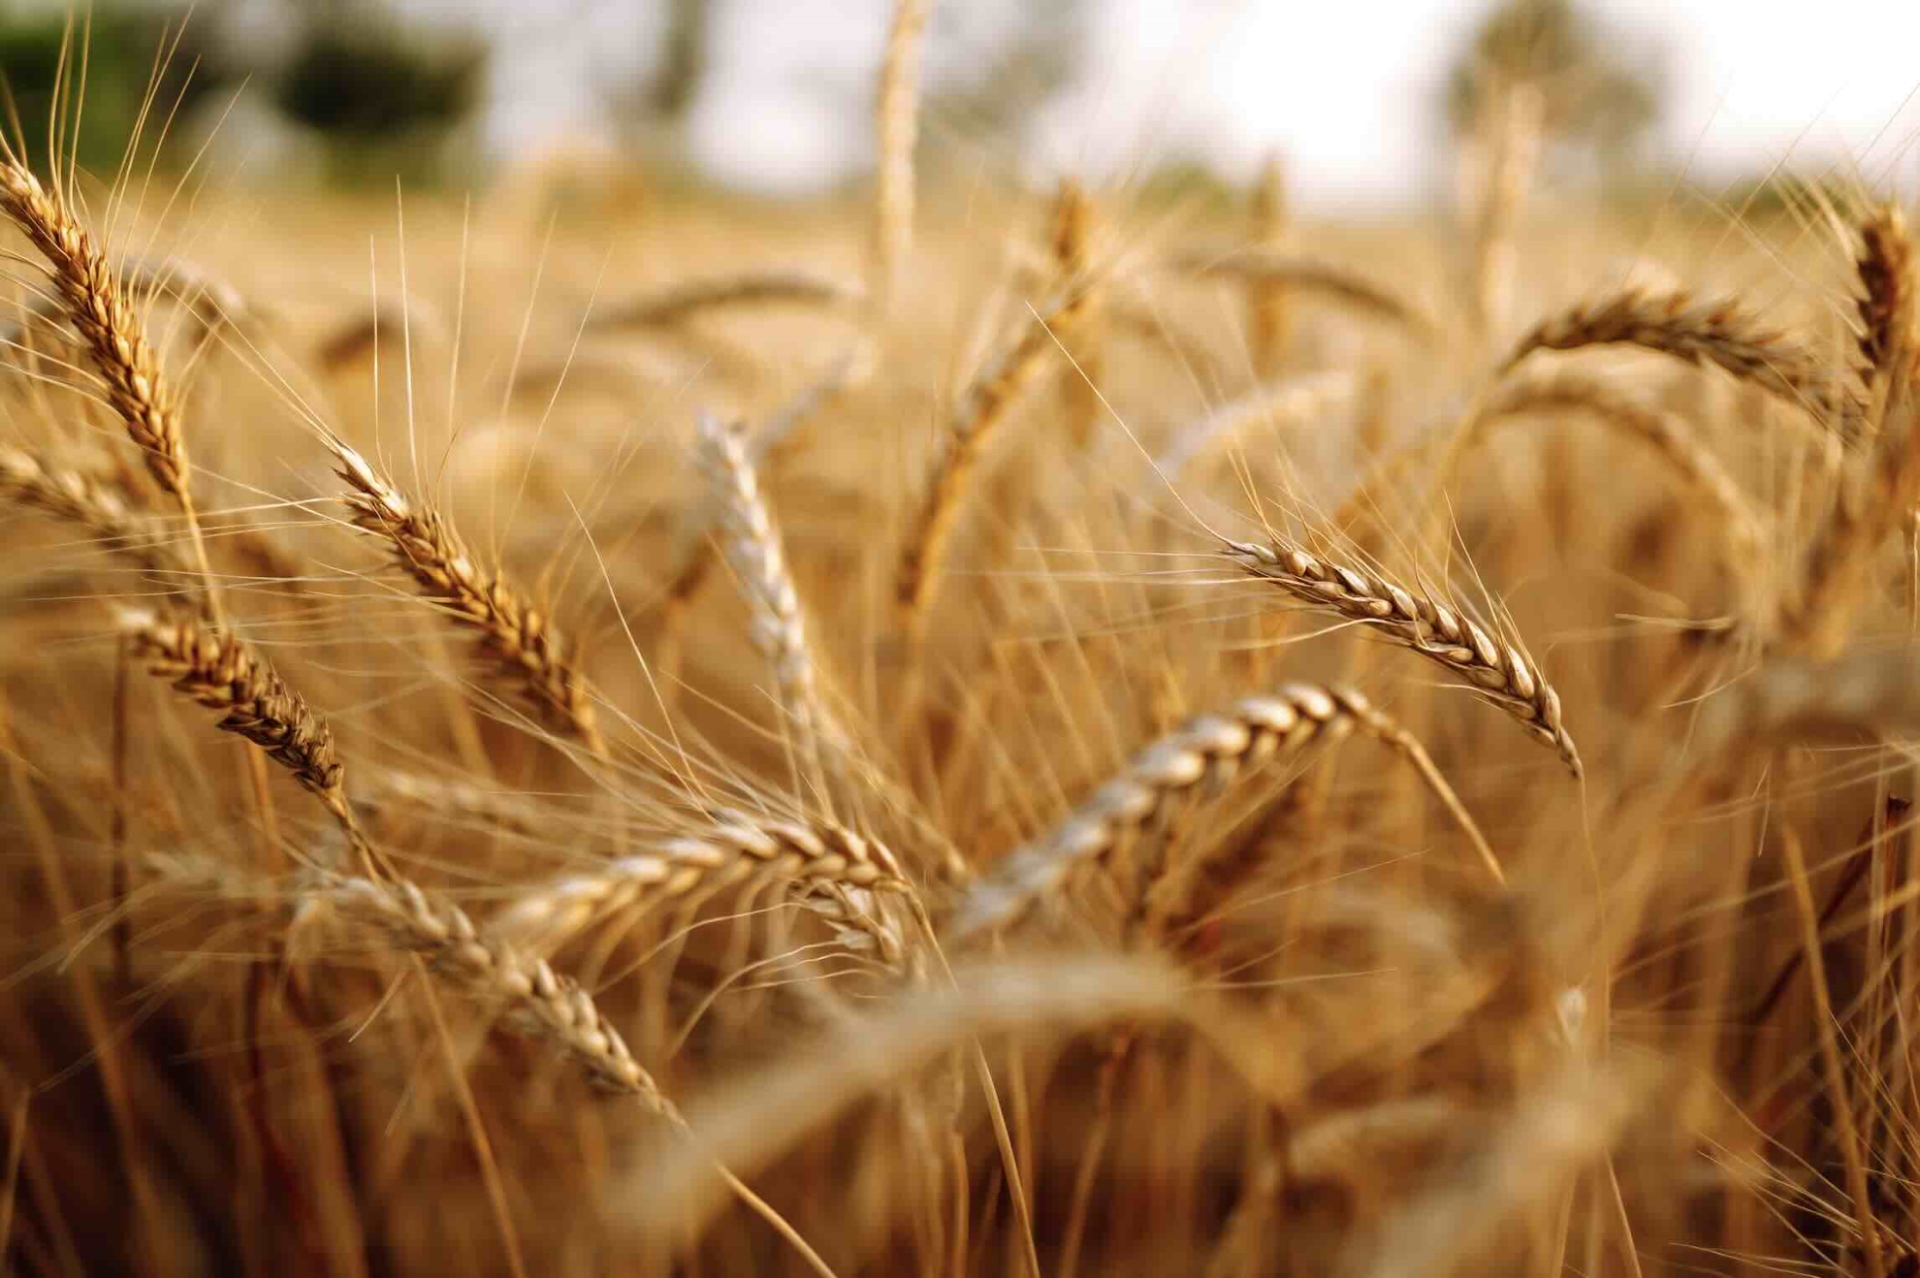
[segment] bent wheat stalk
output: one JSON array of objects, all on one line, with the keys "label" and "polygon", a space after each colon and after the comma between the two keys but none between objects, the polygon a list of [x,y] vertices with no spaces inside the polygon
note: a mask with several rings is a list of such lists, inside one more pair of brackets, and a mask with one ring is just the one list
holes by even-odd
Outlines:
[{"label": "bent wheat stalk", "polygon": [[1296,759],[1310,747],[1329,744],[1357,728],[1376,737],[1411,761],[1467,832],[1497,882],[1504,878],[1496,858],[1419,743],[1355,691],[1292,683],[1270,695],[1243,699],[1222,715],[1199,717],[1140,751],[1123,770],[1044,837],[1009,854],[962,898],[945,935],[955,941],[1017,922],[1043,899],[1057,896],[1090,871],[1108,862],[1132,835],[1143,829],[1180,797],[1200,787],[1219,788],[1240,775],[1276,761]]},{"label": "bent wheat stalk", "polygon": [[1820,413],[1837,407],[1834,388],[1820,361],[1807,349],[1781,331],[1764,327],[1733,299],[1701,301],[1684,291],[1657,293],[1632,288],[1542,321],[1516,345],[1498,370],[1503,375],[1536,350],[1571,351],[1598,345],[1628,345],[1672,356],[1697,366],[1715,365],[1740,380],[1752,382],[1784,400]]},{"label": "bent wheat stalk", "polygon": [[1048,302],[1024,329],[1020,338],[987,363],[967,390],[955,412],[924,497],[902,546],[895,574],[896,596],[906,634],[916,646],[923,635],[932,598],[973,475],[993,437],[1024,389],[1031,383],[1056,341],[1051,325],[1074,307],[1082,283]]},{"label": "bent wheat stalk", "polygon": [[387,542],[395,563],[415,581],[423,595],[445,608],[453,621],[480,634],[482,652],[552,721],[573,732],[594,756],[608,758],[607,745],[597,725],[590,684],[567,656],[562,639],[542,613],[526,605],[518,592],[500,574],[482,574],[447,521],[429,505],[415,502],[381,477],[357,451],[331,436],[325,442],[340,464],[336,473],[354,490],[342,499],[352,513],[353,525]]},{"label": "bent wheat stalk", "polygon": [[1562,721],[1560,698],[1531,659],[1513,644],[1496,640],[1481,625],[1424,592],[1417,594],[1379,575],[1326,561],[1276,536],[1271,545],[1226,540],[1223,553],[1249,575],[1271,582],[1308,605],[1375,628],[1395,644],[1406,647],[1466,679],[1474,690],[1507,712],[1533,736],[1556,751],[1576,779],[1583,774],[1579,754]]}]

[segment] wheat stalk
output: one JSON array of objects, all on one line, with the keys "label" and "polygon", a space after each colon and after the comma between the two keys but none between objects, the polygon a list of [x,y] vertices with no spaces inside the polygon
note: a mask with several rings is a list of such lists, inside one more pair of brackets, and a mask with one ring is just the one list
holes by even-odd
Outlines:
[{"label": "wheat stalk", "polygon": [[890,309],[904,262],[911,251],[915,216],[915,150],[917,146],[921,53],[930,0],[896,0],[880,72],[874,108],[878,162],[870,252],[869,294],[876,317],[884,319]]},{"label": "wheat stalk", "polygon": [[104,381],[108,403],[141,451],[147,470],[161,490],[176,501],[185,520],[211,617],[220,618],[220,608],[191,490],[191,471],[181,427],[181,412],[173,388],[105,256],[65,208],[25,166],[10,156],[0,161],[0,207],[49,263],[55,289]]},{"label": "wheat stalk", "polygon": [[593,870],[525,890],[491,924],[503,935],[557,942],[589,925],[594,919],[649,904],[715,893],[748,881],[895,891],[907,891],[907,882],[893,853],[881,844],[827,821],[799,824],[720,809],[699,833],[673,837],[646,851],[619,858]]},{"label": "wheat stalk", "polygon": [[1559,696],[1527,655],[1511,644],[1498,641],[1476,622],[1424,591],[1417,594],[1380,575],[1326,561],[1276,535],[1270,546],[1227,540],[1222,553],[1249,574],[1274,583],[1306,604],[1375,628],[1392,641],[1434,661],[1467,680],[1472,688],[1515,718],[1534,737],[1555,750],[1576,778],[1583,774],[1578,752],[1563,723]]},{"label": "wheat stalk", "polygon": [[1498,370],[1507,373],[1530,353],[1540,350],[1571,351],[1593,346],[1624,344],[1672,356],[1697,366],[1714,365],[1741,380],[1759,385],[1775,395],[1818,412],[1836,406],[1832,384],[1819,361],[1803,346],[1779,330],[1765,328],[1733,299],[1699,301],[1686,291],[1657,293],[1631,288],[1542,321],[1516,345]]},{"label": "wheat stalk", "polygon": [[1503,877],[1495,858],[1416,740],[1351,690],[1290,683],[1270,695],[1244,699],[1222,714],[1199,717],[1140,751],[1123,770],[1044,837],[1005,856],[991,875],[969,888],[945,931],[952,941],[1013,924],[1044,899],[1066,892],[1077,879],[1109,861],[1128,839],[1165,811],[1174,800],[1201,787],[1215,790],[1240,775],[1277,761],[1297,759],[1310,746],[1329,744],[1359,727],[1412,760],[1464,825],[1496,879]]},{"label": "wheat stalk", "polygon": [[1053,298],[1022,328],[1021,337],[987,362],[967,390],[953,415],[924,497],[902,546],[895,573],[896,598],[909,639],[916,644],[924,631],[930,604],[974,471],[1014,403],[1036,375],[1056,340],[1051,324],[1071,310],[1079,293],[1077,287]]},{"label": "wheat stalk", "polygon": [[326,440],[340,466],[336,473],[354,490],[344,498],[355,526],[388,542],[395,563],[415,581],[424,595],[443,607],[456,623],[480,633],[482,651],[549,718],[572,731],[595,756],[607,758],[607,745],[597,726],[590,683],[568,658],[561,638],[544,615],[524,603],[520,595],[500,574],[482,574],[447,521],[431,505],[415,502],[382,478],[360,454],[338,439]]}]

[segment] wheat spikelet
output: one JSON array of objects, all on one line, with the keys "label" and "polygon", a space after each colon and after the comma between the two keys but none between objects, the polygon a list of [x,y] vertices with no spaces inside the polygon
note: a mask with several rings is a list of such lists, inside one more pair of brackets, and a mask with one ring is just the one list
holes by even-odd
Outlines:
[{"label": "wheat spikelet", "polygon": [[395,563],[414,579],[424,596],[443,606],[456,622],[480,633],[482,650],[510,680],[518,684],[531,703],[580,738],[590,752],[604,758],[608,749],[597,725],[589,682],[567,657],[560,637],[541,613],[524,604],[518,592],[499,574],[485,575],[477,568],[457,535],[433,507],[416,503],[378,475],[363,457],[340,440],[326,440],[340,466],[336,473],[354,490],[344,499],[355,526],[388,542]]},{"label": "wheat spikelet", "polygon": [[1276,536],[1271,546],[1227,540],[1223,554],[1251,575],[1272,582],[1309,605],[1374,627],[1396,644],[1408,648],[1466,679],[1472,688],[1510,714],[1537,739],[1554,749],[1576,778],[1583,774],[1579,754],[1563,723],[1559,697],[1528,656],[1511,644],[1498,641],[1476,622],[1424,592],[1416,594],[1378,574],[1328,562]]},{"label": "wheat spikelet", "polygon": [[699,423],[701,458],[719,502],[725,556],[740,581],[751,610],[753,642],[773,668],[778,703],[795,733],[796,753],[810,760],[824,751],[833,756],[834,771],[852,750],[851,737],[822,700],[799,598],[740,431],[704,414]]},{"label": "wheat spikelet", "polygon": [[1321,293],[1355,309],[1404,326],[1422,338],[1430,338],[1436,329],[1431,319],[1409,303],[1383,287],[1342,268],[1330,264],[1253,249],[1223,253],[1189,253],[1176,256],[1171,263],[1172,269],[1202,277],[1228,277],[1253,285],[1274,286],[1297,292]]},{"label": "wheat spikelet", "polygon": [[121,623],[131,640],[134,657],[148,661],[150,674],[170,679],[174,690],[209,708],[226,711],[217,726],[255,744],[317,798],[338,823],[352,849],[369,865],[378,859],[358,825],[346,790],[344,766],[337,759],[331,731],[265,660],[235,636],[207,629],[197,622],[175,619],[163,620],[147,613],[129,612]]},{"label": "wheat spikelet", "polygon": [[108,403],[141,451],[145,465],[158,487],[176,501],[186,522],[211,616],[219,617],[219,606],[190,487],[190,468],[181,427],[181,410],[153,349],[103,253],[54,196],[49,194],[33,173],[10,156],[0,161],[0,207],[49,262],[55,289],[105,383]]},{"label": "wheat spikelet", "polygon": [[917,143],[922,43],[930,0],[896,0],[874,101],[877,154],[877,181],[873,214],[869,292],[877,316],[886,316],[905,260],[911,250],[915,215],[915,151]]},{"label": "wheat spikelet", "polygon": [[1833,388],[1821,365],[1807,349],[1781,331],[1764,328],[1734,300],[1699,301],[1686,291],[1655,293],[1630,288],[1595,303],[1584,304],[1542,322],[1516,345],[1499,369],[1504,374],[1535,350],[1570,351],[1597,345],[1623,344],[1670,355],[1697,366],[1714,365],[1743,381],[1753,382],[1781,398],[1819,412],[1835,407]]},{"label": "wheat spikelet", "polygon": [[916,641],[923,632],[931,599],[974,472],[993,437],[1023,390],[1031,383],[1056,341],[1051,324],[1074,305],[1077,289],[1052,298],[1023,329],[1021,337],[989,361],[973,381],[954,413],[925,495],[902,546],[895,574],[896,597],[906,632]]},{"label": "wheat spikelet", "polygon": [[[1358,727],[1412,758],[1432,783],[1440,780],[1420,745],[1355,691],[1293,683],[1270,695],[1243,699],[1222,715],[1197,718],[1136,754],[1119,776],[1106,784],[1046,836],[1007,855],[990,876],[969,888],[945,932],[953,941],[1012,924],[1042,900],[1066,891],[1075,879],[1110,859],[1127,841],[1179,797],[1199,787],[1219,788],[1239,775],[1278,760],[1297,758],[1307,747],[1333,742]],[[1499,866],[1474,830],[1475,841],[1497,878]],[[1443,798],[1457,814],[1460,807],[1442,781]]]},{"label": "wheat spikelet", "polygon": [[581,930],[597,918],[629,910],[643,903],[666,902],[719,892],[748,881],[895,891],[906,891],[906,882],[895,856],[883,845],[830,822],[796,823],[722,810],[698,833],[672,838],[645,852],[625,856],[596,869],[524,891],[492,923],[502,935],[555,942]]},{"label": "wheat spikelet", "polygon": [[153,521],[129,507],[116,485],[70,469],[52,467],[22,449],[0,445],[0,490],[9,500],[41,511],[96,534],[110,550],[154,574],[176,574],[186,569]]},{"label": "wheat spikelet", "polygon": [[1731,749],[1798,742],[1853,743],[1876,737],[1920,737],[1920,650],[1909,646],[1846,655],[1831,661],[1779,657],[1715,693],[1703,705],[1697,728],[1701,759],[1710,760]]},{"label": "wheat spikelet", "polygon": [[830,307],[849,306],[862,300],[863,292],[859,285],[802,270],[788,268],[763,270],[688,282],[622,305],[595,316],[588,325],[596,330],[672,326],[702,311],[778,302]]}]

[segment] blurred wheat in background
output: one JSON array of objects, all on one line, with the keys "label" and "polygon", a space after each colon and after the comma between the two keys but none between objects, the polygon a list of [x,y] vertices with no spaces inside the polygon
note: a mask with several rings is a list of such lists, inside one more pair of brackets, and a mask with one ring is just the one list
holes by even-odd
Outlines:
[{"label": "blurred wheat in background", "polygon": [[[698,147],[705,78],[746,21],[735,5],[642,5],[658,48],[644,68],[596,82],[611,130],[593,145],[505,146],[481,116],[521,106],[486,34],[351,4],[25,12],[0,22],[14,115],[0,162],[9,285],[0,356],[0,876],[0,1258],[17,1274],[506,1274],[1907,1275],[1920,1274],[1920,844],[1912,836],[1920,688],[1920,270],[1895,164],[1850,159],[1704,186],[1661,149],[1662,67],[1565,0],[1507,0],[1462,27],[1431,101],[1454,183],[1334,215],[1278,147],[1222,178],[1196,158],[1035,168],[1024,127],[1070,109],[1105,36],[1097,0],[1036,17],[916,0],[841,21],[871,176],[779,198],[730,193]],[[1005,39],[963,74],[980,21]]]}]

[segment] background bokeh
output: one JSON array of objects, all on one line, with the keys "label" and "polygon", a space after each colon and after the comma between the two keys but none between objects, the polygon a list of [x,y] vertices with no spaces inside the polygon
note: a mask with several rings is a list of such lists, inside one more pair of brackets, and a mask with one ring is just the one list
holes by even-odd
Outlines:
[{"label": "background bokeh", "polygon": [[[1609,178],[1616,193],[1671,190],[1676,176],[1724,192],[1782,169],[1904,182],[1914,171],[1920,6],[1849,0],[1810,6],[1765,0],[1611,0],[1583,5],[1401,0],[1331,6],[1286,0],[972,0],[935,5],[926,58],[930,100],[923,161],[931,170],[1042,182],[1069,171],[1105,182],[1170,176],[1243,182],[1271,149],[1284,153],[1305,206],[1391,208],[1426,203],[1452,183],[1445,133],[1462,120],[1455,86],[1501,13],[1530,8],[1559,28],[1551,54],[1601,55],[1613,82],[1583,81],[1578,127],[1562,127],[1556,164],[1567,175]],[[886,0],[217,0],[188,7],[173,0],[102,0],[92,8],[82,154],[92,166],[116,162],[163,40],[177,41],[166,79],[175,147],[233,171],[282,183],[296,177],[473,181],[529,157],[566,152],[642,164],[655,176],[786,198],[830,192],[861,179],[871,166],[870,93],[888,19]],[[22,120],[44,120],[68,5],[17,0],[0,11],[0,53]]]}]

